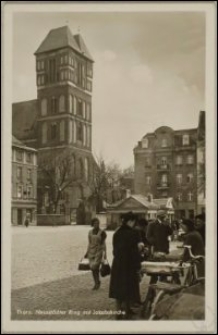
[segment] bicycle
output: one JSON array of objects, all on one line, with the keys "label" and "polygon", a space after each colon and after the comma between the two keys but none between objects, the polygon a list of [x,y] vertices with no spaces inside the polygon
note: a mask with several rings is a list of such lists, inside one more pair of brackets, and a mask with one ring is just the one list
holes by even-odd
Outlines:
[{"label": "bicycle", "polygon": [[[187,249],[188,252],[189,260],[185,262],[183,260],[179,260],[175,262],[148,262],[144,262],[144,272],[151,277],[146,297],[142,305],[141,316],[146,319],[151,320],[155,320],[155,311],[156,307],[160,301],[166,294],[171,295],[176,294],[180,292],[184,289],[195,285],[199,283],[204,283],[204,277],[198,277],[197,264],[201,261],[205,259],[205,257],[201,255],[194,256],[191,251],[191,246],[183,246],[184,250],[184,254]],[[163,275],[166,277],[171,277],[170,281],[165,282],[161,281],[158,281],[157,277]],[[181,280],[178,281],[184,273],[185,271],[186,273],[184,277],[183,284],[181,284]],[[154,277],[156,281],[154,284]]]}]

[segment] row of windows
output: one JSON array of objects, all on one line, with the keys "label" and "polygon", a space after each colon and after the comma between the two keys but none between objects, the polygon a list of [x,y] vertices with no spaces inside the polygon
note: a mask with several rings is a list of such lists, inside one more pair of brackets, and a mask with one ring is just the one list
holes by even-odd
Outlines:
[{"label": "row of windows", "polygon": [[[188,134],[184,134],[183,136],[182,134],[182,145],[185,146],[190,145],[190,136]],[[150,139],[146,138],[142,140],[142,148],[149,148],[149,140]],[[164,137],[161,141],[161,147],[164,148],[169,146],[168,140],[165,138]]]},{"label": "row of windows", "polygon": [[16,195],[15,197],[19,199],[32,199],[34,198],[33,187],[32,185],[29,185],[25,187],[22,185],[17,184],[16,187]]},{"label": "row of windows", "polygon": [[[191,165],[192,164],[194,164],[194,156],[193,154],[189,154],[185,157],[179,155],[175,157],[175,165],[182,165],[183,163],[184,162]],[[166,165],[166,166],[170,163],[168,159],[165,157],[163,157],[158,160],[158,163],[163,166]],[[146,158],[145,165],[146,166],[150,166],[152,165],[151,160],[150,158]]]},{"label": "row of windows", "polygon": [[191,192],[188,192],[186,196],[183,194],[179,192],[178,194],[177,192],[177,200],[180,201],[187,201],[185,200],[190,201],[194,201],[194,193],[190,191]]},{"label": "row of windows", "polygon": [[20,149],[13,149],[12,152],[12,160],[15,161],[30,164],[34,164],[35,162],[35,156],[32,152],[28,152]]},{"label": "row of windows", "polygon": [[[58,141],[62,142],[66,140],[65,121],[63,120],[60,122],[53,122],[48,126],[46,122],[42,124],[42,144],[46,144],[49,140],[54,141]],[[79,141],[85,146],[90,147],[91,143],[91,128],[88,126],[80,122],[76,122],[71,120],[69,122],[69,141],[71,144],[72,140],[75,144],[78,140]]]},{"label": "row of windows", "polygon": [[[55,81],[70,81],[76,84],[79,84],[79,79],[77,74],[70,70],[63,70],[59,72],[61,73],[57,73],[57,80]],[[92,82],[89,80],[85,78],[84,77],[81,81],[81,85],[80,86],[90,92],[92,92]],[[38,75],[37,78],[37,86],[43,86],[49,83],[47,75]]]},{"label": "row of windows", "polygon": [[[69,102],[68,104],[69,112],[82,117],[90,121],[91,119],[91,104],[84,101],[72,95],[69,95]],[[67,103],[66,98],[63,94],[58,98],[53,96],[50,100],[50,108],[51,114],[53,114],[67,112]],[[41,101],[41,115],[45,117],[48,113],[48,99],[44,98]]]},{"label": "row of windows", "polygon": [[[69,65],[76,68],[77,70],[78,66],[78,61],[72,56],[74,55],[64,54],[60,55],[58,59],[56,56],[55,61],[58,61],[59,59],[59,64],[62,65]],[[82,71],[85,76],[85,71],[87,76],[92,77],[93,75],[93,70],[92,63],[88,62],[85,64],[86,63],[82,63]],[[37,69],[38,71],[42,71],[45,70],[45,65],[47,60],[48,61],[48,65],[50,60],[55,60],[53,59],[50,59],[46,60],[38,60],[37,63]]]},{"label": "row of windows", "polygon": [[[167,174],[163,174],[161,175],[160,184],[163,185],[163,186],[168,184],[168,176]],[[185,182],[189,184],[193,183],[194,177],[193,173],[188,173],[186,176]],[[180,185],[182,184],[184,180],[183,179],[183,175],[181,174],[177,174],[176,177],[176,182],[179,186]],[[152,180],[151,176],[146,176],[146,185],[151,185]]]},{"label": "row of windows", "polygon": [[[47,84],[48,83],[54,83],[58,82],[64,78],[71,80],[77,84],[77,85],[83,87],[81,88],[87,89],[86,78],[87,80],[86,74],[85,67],[84,63],[80,62],[77,63],[77,66],[75,66],[74,75],[73,73],[70,69],[68,70],[64,70],[64,72],[60,71],[60,69],[58,66],[56,58],[53,58],[48,60],[48,67],[45,74],[39,75],[37,77],[37,84],[38,86]],[[91,83],[90,85],[91,81],[88,86],[89,87],[90,87]]]}]

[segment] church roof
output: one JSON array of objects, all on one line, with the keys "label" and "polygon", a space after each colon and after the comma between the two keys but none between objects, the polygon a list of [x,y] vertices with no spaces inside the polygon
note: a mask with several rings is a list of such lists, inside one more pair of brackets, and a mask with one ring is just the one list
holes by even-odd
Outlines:
[{"label": "church roof", "polygon": [[36,137],[36,124],[38,112],[38,101],[36,100],[29,100],[31,101],[26,101],[15,103],[13,103],[12,108],[12,135],[22,140],[31,139],[35,139]]},{"label": "church roof", "polygon": [[81,54],[85,57],[92,61],[93,61],[93,59],[88,50],[80,34],[74,36],[68,26],[64,26],[62,27],[57,28],[50,30],[50,31],[42,42],[37,50],[36,49],[35,55],[46,52],[63,48],[68,47],[70,47]]}]

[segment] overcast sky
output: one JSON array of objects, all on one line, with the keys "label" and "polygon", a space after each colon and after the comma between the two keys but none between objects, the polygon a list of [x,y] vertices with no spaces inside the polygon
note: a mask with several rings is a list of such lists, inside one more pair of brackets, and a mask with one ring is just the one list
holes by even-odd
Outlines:
[{"label": "overcast sky", "polygon": [[148,132],[152,132],[159,126],[166,125],[176,129],[197,127],[199,111],[205,108],[204,88],[205,76],[205,15],[201,13],[90,13],[15,13],[13,23],[13,102],[35,99],[36,95],[35,58],[33,54],[47,34],[51,29],[68,24],[73,34],[78,33],[78,26],[90,52],[95,60],[94,69],[93,108],[93,152],[97,154],[101,153],[109,161],[115,161],[122,167],[127,167],[134,163],[133,148],[142,137]]}]

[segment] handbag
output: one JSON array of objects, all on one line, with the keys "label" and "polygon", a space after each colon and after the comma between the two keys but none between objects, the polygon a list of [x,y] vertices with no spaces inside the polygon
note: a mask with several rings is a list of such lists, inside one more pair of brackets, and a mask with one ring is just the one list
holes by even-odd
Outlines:
[{"label": "handbag", "polygon": [[86,271],[90,270],[90,268],[89,259],[84,257],[79,263],[78,266],[78,270],[81,271]]},{"label": "handbag", "polygon": [[110,275],[111,271],[110,265],[109,264],[107,260],[105,260],[101,265],[100,269],[100,273],[101,277],[106,277],[104,276]]}]

